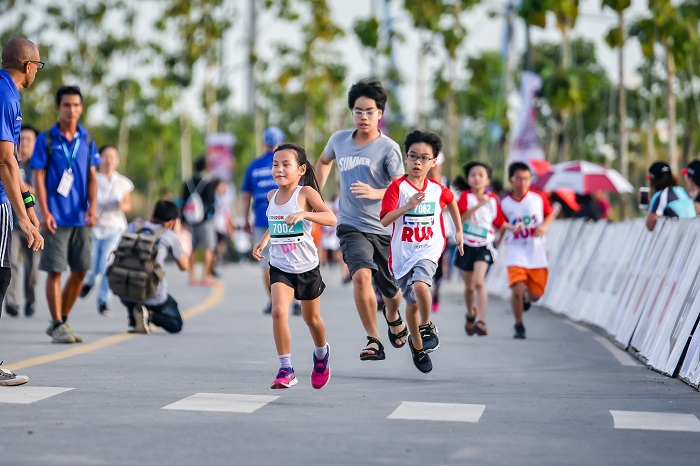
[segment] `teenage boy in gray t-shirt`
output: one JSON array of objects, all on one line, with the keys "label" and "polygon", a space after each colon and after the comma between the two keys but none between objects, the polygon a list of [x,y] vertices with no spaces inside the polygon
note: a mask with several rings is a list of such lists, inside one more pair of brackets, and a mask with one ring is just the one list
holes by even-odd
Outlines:
[{"label": "teenage boy in gray t-shirt", "polygon": [[388,338],[393,347],[400,348],[406,343],[407,330],[399,312],[401,297],[397,284],[388,267],[391,233],[380,223],[379,216],[384,193],[391,182],[405,173],[399,144],[380,132],[378,125],[382,117],[387,98],[386,92],[379,81],[362,80],[352,85],[348,94],[348,103],[356,130],[340,130],[331,136],[316,166],[317,179],[322,189],[327,179],[335,159],[340,173],[340,195],[337,234],[339,238],[344,260],[348,267],[353,281],[355,303],[361,320],[367,334],[368,343],[359,355],[361,360],[385,360],[384,348],[380,340],[376,319],[377,302],[372,284],[373,280],[385,300],[384,314],[388,324]]}]

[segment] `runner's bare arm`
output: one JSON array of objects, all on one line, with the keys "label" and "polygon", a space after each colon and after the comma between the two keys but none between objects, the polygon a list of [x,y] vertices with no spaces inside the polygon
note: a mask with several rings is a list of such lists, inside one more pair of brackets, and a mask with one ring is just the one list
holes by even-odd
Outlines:
[{"label": "runner's bare arm", "polygon": [[323,189],[327,180],[333,164],[333,160],[328,159],[323,153],[319,158],[317,163],[315,167],[315,173],[320,190],[323,191]]},{"label": "runner's bare arm", "polygon": [[261,254],[269,241],[270,237],[269,228],[260,240],[254,245],[252,255],[256,260],[260,260],[265,257]]},{"label": "runner's bare arm", "polygon": [[463,236],[463,231],[461,227],[459,208],[457,205],[457,200],[453,199],[447,206],[448,211],[456,227],[455,239],[460,255],[464,255]]},{"label": "runner's bare arm", "polygon": [[461,221],[464,222],[475,214],[477,210],[486,205],[490,201],[490,197],[486,194],[484,194],[477,205],[467,210],[461,214]]},{"label": "runner's bare arm", "polygon": [[319,193],[314,189],[308,186],[304,186],[301,190],[300,195],[300,202],[307,206],[308,210],[290,215],[284,221],[289,224],[294,224],[303,219],[305,219],[317,224],[324,226],[335,226],[337,223],[337,218],[330,208],[323,200]]},{"label": "runner's bare arm", "polygon": [[380,221],[385,228],[390,225],[405,214],[410,211],[417,207],[425,198],[425,194],[421,192],[418,192],[411,197],[407,203],[400,207],[392,211],[388,212],[380,218]]},{"label": "runner's bare arm", "polygon": [[555,220],[556,216],[557,216],[555,212],[552,212],[551,214],[546,217],[545,217],[544,221],[535,231],[535,236],[543,236],[548,230],[551,225],[551,223]]},{"label": "runner's bare arm", "polygon": [[[350,191],[354,194],[360,199],[381,200],[383,199],[387,188],[372,188],[369,184],[358,181],[355,182],[350,185]],[[399,175],[391,178],[392,182],[402,177],[403,176]]]}]

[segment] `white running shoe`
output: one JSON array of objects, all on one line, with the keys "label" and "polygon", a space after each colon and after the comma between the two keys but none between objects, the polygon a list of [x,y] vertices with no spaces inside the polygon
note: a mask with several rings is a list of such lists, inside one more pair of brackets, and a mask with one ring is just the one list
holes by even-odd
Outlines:
[{"label": "white running shoe", "polygon": [[27,376],[21,375],[17,375],[8,370],[0,368],[0,386],[14,386],[26,384],[29,380]]},{"label": "white running shoe", "polygon": [[135,333],[147,334],[151,334],[150,321],[150,314],[147,308],[144,305],[140,304],[134,307]]}]

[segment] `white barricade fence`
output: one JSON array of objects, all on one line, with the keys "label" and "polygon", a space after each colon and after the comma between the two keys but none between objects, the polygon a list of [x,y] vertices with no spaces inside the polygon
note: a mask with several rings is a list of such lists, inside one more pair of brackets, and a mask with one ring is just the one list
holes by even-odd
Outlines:
[{"label": "white barricade fence", "polygon": [[[678,377],[700,389],[700,296],[700,219],[659,219],[653,232],[648,231],[642,219],[617,223],[559,220],[553,223],[547,235],[550,264],[547,289],[538,304],[554,312],[602,329],[621,347],[636,353],[637,357],[651,367],[667,375]],[[510,295],[505,257],[505,246],[500,246],[498,260],[491,268],[487,277],[486,286],[489,293],[508,300]]]}]

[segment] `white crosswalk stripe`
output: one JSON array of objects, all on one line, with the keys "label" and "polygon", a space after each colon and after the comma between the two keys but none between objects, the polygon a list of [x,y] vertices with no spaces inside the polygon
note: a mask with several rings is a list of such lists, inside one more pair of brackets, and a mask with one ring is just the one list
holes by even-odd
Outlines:
[{"label": "white crosswalk stripe", "polygon": [[396,410],[386,418],[391,419],[417,420],[438,421],[461,422],[470,422],[475,423],[479,421],[485,409],[485,405],[469,404],[436,403],[420,402],[407,402],[403,401]]},{"label": "white crosswalk stripe", "polygon": [[621,429],[652,430],[661,431],[700,432],[700,421],[695,415],[679,413],[647,412],[625,411],[619,411],[609,410],[614,420],[614,429]]},{"label": "white crosswalk stripe", "polygon": [[21,385],[23,386],[3,388],[0,391],[0,403],[23,404],[30,404],[74,389],[75,388],[57,387],[42,387],[27,385]]},{"label": "white crosswalk stripe", "polygon": [[280,397],[276,396],[252,395],[209,393],[198,393],[171,404],[163,407],[162,409],[173,410],[205,411],[220,412],[251,413]]}]

